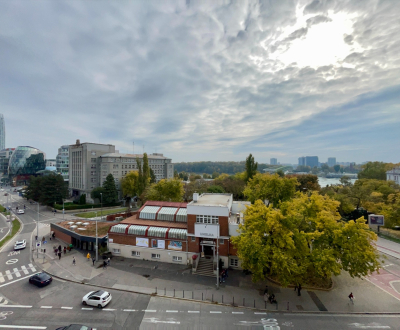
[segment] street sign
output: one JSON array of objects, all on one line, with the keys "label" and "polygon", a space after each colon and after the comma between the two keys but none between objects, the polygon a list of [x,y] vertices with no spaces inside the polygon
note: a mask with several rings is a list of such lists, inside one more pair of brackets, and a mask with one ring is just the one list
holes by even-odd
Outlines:
[{"label": "street sign", "polygon": [[47,242],[48,241],[43,241],[43,244],[46,244]]},{"label": "street sign", "polygon": [[36,242],[36,247],[40,247],[41,246],[41,242]]}]

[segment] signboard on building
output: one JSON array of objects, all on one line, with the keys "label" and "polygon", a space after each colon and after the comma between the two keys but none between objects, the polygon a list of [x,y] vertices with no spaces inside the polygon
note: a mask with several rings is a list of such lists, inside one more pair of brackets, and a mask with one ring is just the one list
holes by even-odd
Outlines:
[{"label": "signboard on building", "polygon": [[384,226],[384,217],[385,216],[381,215],[370,214],[369,216],[368,214],[369,224],[372,225]]},{"label": "signboard on building", "polygon": [[171,250],[177,250],[182,251],[182,242],[180,241],[168,241],[168,249]]},{"label": "signboard on building", "polygon": [[165,249],[165,241],[163,240],[152,239],[151,242],[151,247],[154,248]]},{"label": "signboard on building", "polygon": [[136,246],[149,247],[149,239],[145,238],[140,238],[136,237]]},{"label": "signboard on building", "polygon": [[219,225],[211,224],[197,224],[196,222],[195,227],[195,235],[196,237],[215,238],[219,237]]}]

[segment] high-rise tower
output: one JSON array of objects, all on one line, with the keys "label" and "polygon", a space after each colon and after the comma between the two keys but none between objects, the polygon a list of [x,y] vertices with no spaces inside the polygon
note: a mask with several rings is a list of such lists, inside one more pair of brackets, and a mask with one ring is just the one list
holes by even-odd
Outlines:
[{"label": "high-rise tower", "polygon": [[5,148],[5,123],[3,114],[0,114],[0,150],[6,149]]}]

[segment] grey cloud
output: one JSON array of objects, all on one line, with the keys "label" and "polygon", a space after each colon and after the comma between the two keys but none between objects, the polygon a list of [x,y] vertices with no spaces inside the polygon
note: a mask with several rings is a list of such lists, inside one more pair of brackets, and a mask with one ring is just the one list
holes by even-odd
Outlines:
[{"label": "grey cloud", "polygon": [[308,32],[308,28],[304,27],[306,28],[301,28],[291,33],[286,40],[288,41],[292,41],[292,40],[304,37],[307,33]]},{"label": "grey cloud", "polygon": [[318,15],[308,19],[307,20],[306,22],[308,27],[312,27],[310,26],[315,25],[322,23],[331,22],[332,20],[328,17],[322,15]]},{"label": "grey cloud", "polygon": [[346,35],[344,36],[344,40],[347,44],[351,45],[353,42],[353,36],[351,35]]}]

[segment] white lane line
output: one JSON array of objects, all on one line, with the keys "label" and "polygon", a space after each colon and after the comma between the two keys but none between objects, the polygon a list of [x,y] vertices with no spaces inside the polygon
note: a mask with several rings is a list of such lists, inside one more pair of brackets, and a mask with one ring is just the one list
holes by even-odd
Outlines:
[{"label": "white lane line", "polygon": [[232,312],[232,314],[244,314],[244,312]]},{"label": "white lane line", "polygon": [[40,308],[46,309],[50,309],[53,307],[51,306],[40,306]]},{"label": "white lane line", "polygon": [[26,326],[10,325],[0,325],[0,328],[13,329],[47,329],[47,327],[39,326]]},{"label": "white lane line", "polygon": [[188,311],[188,313],[200,313],[200,311]]},{"label": "white lane line", "polygon": [[158,311],[155,310],[141,310],[145,312],[154,313]]},{"label": "white lane line", "polygon": [[4,307],[17,308],[32,308],[32,306],[30,305],[0,305],[0,307]]},{"label": "white lane line", "polygon": [[93,308],[80,308],[83,310],[93,310]]},{"label": "white lane line", "polygon": [[[10,285],[11,284],[27,278],[31,276],[31,275],[23,277],[22,277],[16,280],[6,283],[2,285],[0,285],[0,288],[6,286],[6,285]],[[35,274],[31,274],[33,275],[37,274],[36,272]]]},{"label": "white lane line", "polygon": [[62,306],[61,309],[66,309],[71,310],[74,308],[72,307],[68,307]]},{"label": "white lane line", "polygon": [[0,283],[6,282],[5,281],[5,280],[1,272],[0,273]]},{"label": "white lane line", "polygon": [[27,265],[31,268],[32,272],[36,272],[36,270],[32,264],[29,264]]},{"label": "white lane line", "polygon": [[25,275],[28,275],[29,273],[27,269],[26,270],[26,266],[22,265],[24,266],[21,266],[21,270],[23,271]]},{"label": "white lane line", "polygon": [[131,309],[123,309],[123,311],[128,312],[134,312],[137,310]]},{"label": "white lane line", "polygon": [[9,280],[12,280],[13,278],[10,271],[8,270],[5,271],[7,277],[8,277]]},{"label": "white lane line", "polygon": [[210,311],[210,313],[223,313],[220,311]]},{"label": "white lane line", "polygon": [[15,275],[18,277],[21,277],[21,275],[19,271],[18,272],[18,268],[14,268],[13,270]]},{"label": "white lane line", "polygon": [[178,310],[166,310],[167,313],[178,313]]},{"label": "white lane line", "polygon": [[255,315],[265,315],[268,313],[264,312],[254,312]]},{"label": "white lane line", "polygon": [[101,310],[105,311],[115,311],[115,309],[111,309],[110,309],[105,308]]}]

